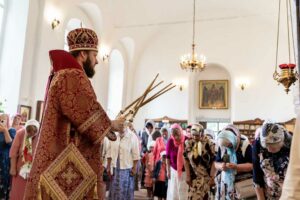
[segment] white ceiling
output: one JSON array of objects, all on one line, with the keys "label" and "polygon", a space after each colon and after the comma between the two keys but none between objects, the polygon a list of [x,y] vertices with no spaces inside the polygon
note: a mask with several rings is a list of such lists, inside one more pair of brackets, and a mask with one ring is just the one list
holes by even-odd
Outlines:
[{"label": "white ceiling", "polygon": [[[140,27],[147,26],[182,23],[186,23],[192,21],[193,0],[115,0],[112,2],[115,27],[120,28]],[[270,0],[196,0],[196,20],[207,21],[251,17],[269,17],[272,15],[277,14],[278,1]]]}]

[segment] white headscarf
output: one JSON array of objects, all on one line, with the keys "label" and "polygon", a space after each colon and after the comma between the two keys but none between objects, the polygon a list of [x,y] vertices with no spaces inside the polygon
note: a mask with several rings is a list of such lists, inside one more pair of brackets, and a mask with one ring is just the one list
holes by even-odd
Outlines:
[{"label": "white headscarf", "polygon": [[27,129],[28,126],[34,126],[38,129],[36,130],[39,131],[40,125],[38,121],[34,119],[31,119],[27,121],[25,125],[25,129]]}]

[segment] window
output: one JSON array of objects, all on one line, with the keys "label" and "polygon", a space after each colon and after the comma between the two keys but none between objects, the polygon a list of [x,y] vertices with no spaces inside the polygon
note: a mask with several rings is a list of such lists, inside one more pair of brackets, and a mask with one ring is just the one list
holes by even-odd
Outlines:
[{"label": "window", "polygon": [[4,0],[0,0],[0,35],[1,37],[3,23],[4,13]]},{"label": "window", "polygon": [[108,101],[108,108],[107,112],[109,117],[112,119],[114,119],[122,108],[123,87],[124,75],[124,69],[125,69],[123,56],[122,55],[120,51],[116,49],[114,49],[111,53],[109,63],[109,80]]},{"label": "window", "polygon": [[199,123],[204,126],[205,129],[207,129],[211,130],[216,134],[229,124],[230,123],[229,119],[228,121],[221,120],[223,121],[219,120],[210,120],[208,121],[200,121]]}]

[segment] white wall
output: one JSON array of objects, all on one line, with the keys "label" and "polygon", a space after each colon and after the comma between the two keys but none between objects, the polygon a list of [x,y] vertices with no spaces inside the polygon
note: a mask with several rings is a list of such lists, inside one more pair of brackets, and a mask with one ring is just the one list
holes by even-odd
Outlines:
[{"label": "white wall", "polygon": [[24,57],[23,58],[26,34],[27,21],[29,2],[28,0],[18,1],[20,0],[8,0],[7,3],[7,20],[5,24],[3,46],[1,54],[0,67],[0,95],[3,99],[7,99],[5,111],[9,113],[16,113],[19,95],[20,87],[20,83],[22,68],[22,64]]},{"label": "white wall", "polygon": [[[276,121],[284,121],[295,117],[293,103],[293,98],[292,91],[289,95],[285,94],[283,86],[278,86],[272,77],[274,71],[275,55],[276,28],[268,17],[263,19],[254,15],[253,17],[199,22],[196,24],[201,26],[201,31],[197,35],[196,43],[198,44],[196,52],[205,54],[209,62],[217,63],[226,68],[232,80],[230,89],[231,99],[230,107],[231,111],[199,110],[197,105],[197,101],[193,103],[194,112],[193,116],[199,117],[218,118],[230,117],[232,121],[240,120],[253,119],[257,117],[264,119],[270,118]],[[136,84],[134,86],[134,95],[137,96],[157,72],[161,72],[163,79],[170,81],[179,77],[186,79],[188,78],[188,74],[180,69],[179,64],[179,58],[183,54],[191,51],[190,43],[191,37],[186,30],[190,30],[190,24],[162,25],[159,34],[146,45],[145,49],[136,66]],[[180,92],[175,90],[143,109],[137,117],[136,124],[140,129],[144,118],[160,117],[167,115],[171,117],[183,119],[189,119],[187,111],[189,106],[188,94],[186,91]],[[246,77],[251,82],[243,92],[239,87],[235,86],[235,81],[242,77]],[[210,72],[207,68],[208,72],[203,72],[203,79],[220,79],[220,73]],[[279,63],[286,62],[286,54],[281,47]],[[191,90],[198,91],[198,83]],[[222,77],[230,77],[226,72]]]}]

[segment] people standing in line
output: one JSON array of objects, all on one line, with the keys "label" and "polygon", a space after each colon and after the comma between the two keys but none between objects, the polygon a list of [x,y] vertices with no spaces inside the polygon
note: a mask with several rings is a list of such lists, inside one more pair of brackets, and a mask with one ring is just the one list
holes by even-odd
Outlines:
[{"label": "people standing in line", "polygon": [[[272,123],[264,123],[259,133],[259,137],[255,141],[253,147],[253,179],[258,200],[279,200],[281,196],[283,184],[286,174],[290,160],[290,152],[292,137],[286,129],[282,126],[278,124]],[[297,199],[298,197],[294,198]]]},{"label": "people standing in line", "polygon": [[155,141],[152,141],[149,146],[149,151],[144,155],[145,157],[145,166],[146,168],[145,173],[145,177],[144,184],[147,190],[147,197],[150,199],[154,198],[153,197],[153,179],[152,181],[154,167],[155,163],[154,161],[154,157],[153,150],[155,145]]},{"label": "people standing in line", "polygon": [[13,116],[12,123],[11,127],[15,129],[17,131],[18,131],[23,128],[24,128],[21,124],[22,116],[19,114],[17,114]]},{"label": "people standing in line", "polygon": [[219,172],[217,177],[216,194],[216,199],[222,199],[231,200],[235,198],[235,182],[242,180],[252,178],[252,171],[253,167],[252,162],[252,148],[247,138],[241,136],[238,129],[233,125],[228,125],[218,134],[217,138],[218,146],[219,146],[217,155],[215,161],[215,167]]},{"label": "people standing in line", "polygon": [[153,173],[154,191],[154,196],[159,198],[157,199],[159,200],[165,200],[167,195],[168,181],[167,175],[166,158],[166,151],[162,151],[160,154],[160,159],[156,164]]},{"label": "people standing in line", "polygon": [[185,183],[186,177],[186,175],[184,167],[184,144],[187,139],[187,138],[183,133],[182,129],[179,124],[173,124],[171,127],[171,136],[169,140],[168,141],[166,148],[167,166],[168,188],[167,193],[167,199],[170,200],[186,200],[188,197],[188,186],[186,182]]},{"label": "people standing in line", "polygon": [[[141,135],[141,156],[144,157],[144,154],[147,153],[148,149],[148,143],[149,145],[151,140],[152,142],[152,134],[154,133],[155,129],[155,124],[152,120],[148,120],[145,124],[145,128]],[[146,166],[144,164],[142,164],[141,169],[141,188],[145,188],[144,187],[145,172]]]},{"label": "people standing in line", "polygon": [[215,145],[208,137],[204,135],[204,129],[202,125],[198,124],[193,124],[191,130],[193,138],[185,142],[185,161],[186,177],[186,181],[189,186],[189,191],[188,200],[197,200],[199,199],[204,200],[208,200],[211,186],[214,184],[214,174],[215,176],[213,165],[215,158]]},{"label": "people standing in line", "polygon": [[9,128],[9,116],[6,114],[0,114],[0,199],[3,200],[8,200],[9,198],[9,194],[11,187],[11,177],[9,171],[10,173],[10,163],[9,152],[13,141],[16,134],[16,130],[12,128]]},{"label": "people standing in line", "polygon": [[[109,194],[109,200],[134,200],[134,195],[135,175],[137,172],[137,164],[140,159],[139,144],[138,140],[135,134],[126,126],[125,129],[117,133],[117,141],[110,141],[110,142],[107,154],[107,169],[108,173],[112,178]],[[113,172],[110,171],[111,167],[113,168]]]},{"label": "people standing in line", "polygon": [[12,144],[10,151],[10,161],[11,163],[10,174],[12,177],[12,185],[10,193],[10,200],[21,200],[24,196],[27,179],[29,175],[31,169],[36,145],[38,137],[39,129],[40,125],[38,121],[31,119],[26,122],[25,128],[18,131]]},{"label": "people standing in line", "polygon": [[169,132],[167,128],[163,127],[161,129],[161,135],[160,137],[156,139],[155,144],[153,151],[154,157],[154,162],[157,163],[160,159],[160,153],[166,150],[166,145],[169,138]]}]

